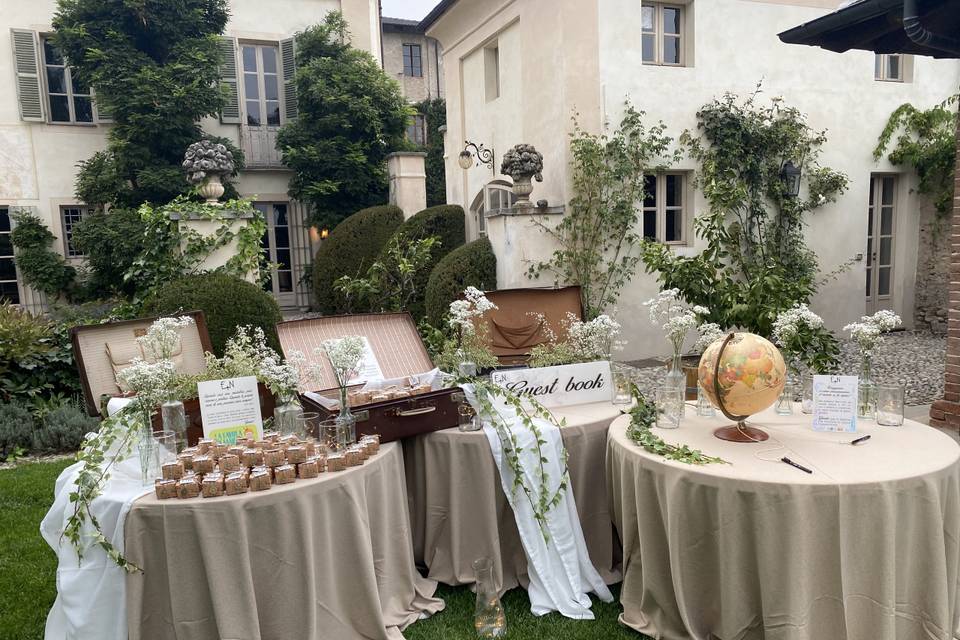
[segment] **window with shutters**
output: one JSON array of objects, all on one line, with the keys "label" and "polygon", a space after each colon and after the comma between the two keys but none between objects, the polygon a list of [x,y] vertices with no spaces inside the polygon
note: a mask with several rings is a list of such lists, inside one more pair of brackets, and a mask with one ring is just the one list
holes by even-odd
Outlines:
[{"label": "window with shutters", "polygon": [[279,49],[277,45],[269,45],[241,43],[240,48],[242,63],[243,94],[247,126],[253,127],[279,127],[281,123],[281,103],[280,92],[281,78],[279,66]]},{"label": "window with shutters", "polygon": [[42,49],[44,76],[47,91],[48,121],[55,123],[94,123],[93,103],[90,88],[85,85],[73,69],[67,65],[63,57],[48,38],[43,38]]},{"label": "window with shutters", "polygon": [[416,114],[411,117],[408,125],[406,129],[406,136],[407,140],[417,145],[422,146],[426,145],[426,127],[425,116],[421,114]]},{"label": "window with shutters", "polygon": [[13,245],[10,237],[12,225],[9,207],[0,206],[0,301],[8,301],[14,304],[20,304],[20,299]]},{"label": "window with shutters", "polygon": [[422,77],[422,67],[421,46],[418,44],[402,44],[403,54],[404,75],[414,77]]},{"label": "window with shutters", "polygon": [[73,233],[76,225],[80,223],[88,210],[87,207],[71,205],[69,206],[61,206],[60,210],[61,214],[62,236],[64,243],[64,249],[66,257],[80,257],[84,254],[75,248],[73,241]]},{"label": "window with shutters", "polygon": [[687,182],[685,174],[681,173],[645,174],[644,197],[641,220],[643,237],[669,244],[681,244],[685,242],[685,223],[689,216],[689,205],[686,190]]}]

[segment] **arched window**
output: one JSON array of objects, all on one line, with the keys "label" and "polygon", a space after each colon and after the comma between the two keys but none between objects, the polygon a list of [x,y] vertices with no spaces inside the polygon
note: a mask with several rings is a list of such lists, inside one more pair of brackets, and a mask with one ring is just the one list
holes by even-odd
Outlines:
[{"label": "arched window", "polygon": [[512,183],[502,180],[494,180],[487,184],[483,188],[477,195],[471,205],[471,209],[477,222],[478,235],[486,235],[486,216],[491,213],[510,208],[514,205],[516,199],[512,191]]}]

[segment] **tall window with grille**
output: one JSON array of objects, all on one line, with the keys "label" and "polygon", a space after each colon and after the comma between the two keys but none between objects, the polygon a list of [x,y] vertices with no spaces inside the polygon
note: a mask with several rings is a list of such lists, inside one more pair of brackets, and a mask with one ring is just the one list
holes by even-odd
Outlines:
[{"label": "tall window with grille", "polygon": [[681,244],[685,242],[685,221],[688,215],[686,199],[684,191],[686,182],[684,173],[645,174],[645,194],[642,210],[642,231],[645,238],[659,241],[668,244]]},{"label": "tall window with grille", "polygon": [[244,100],[247,124],[252,127],[279,127],[281,123],[280,76],[278,69],[278,49],[277,45],[248,44],[244,43],[240,46],[242,55]]},{"label": "tall window with grille", "polygon": [[642,28],[641,39],[643,64],[674,66],[684,66],[684,30],[685,10],[683,6],[658,3],[644,3],[641,7]]},{"label": "tall window with grille", "polygon": [[426,145],[426,127],[425,116],[421,114],[415,114],[410,120],[406,130],[406,138],[414,144],[421,146]]},{"label": "tall window with grille", "polygon": [[282,303],[286,303],[294,293],[293,269],[291,237],[291,229],[288,203],[280,202],[272,203],[258,202],[253,205],[263,213],[268,225],[267,231],[262,238],[261,247],[265,258],[274,265],[270,279],[264,285],[265,290],[271,293]]},{"label": "tall window with grille", "polygon": [[417,44],[406,43],[402,45],[403,55],[404,75],[412,77],[422,77],[422,65],[421,46]]},{"label": "tall window with grille", "polygon": [[57,123],[94,123],[93,105],[90,90],[76,74],[75,70],[68,66],[62,56],[49,39],[43,39],[43,59],[50,121]]},{"label": "tall window with grille", "polygon": [[6,301],[16,304],[20,304],[20,297],[17,279],[17,272],[12,241],[10,236],[12,225],[9,207],[0,206],[0,301]]},{"label": "tall window with grille", "polygon": [[64,244],[64,252],[67,257],[79,257],[84,254],[76,248],[73,242],[73,233],[76,225],[80,223],[87,212],[86,207],[71,205],[69,206],[61,206],[60,210],[61,216],[62,236]]}]

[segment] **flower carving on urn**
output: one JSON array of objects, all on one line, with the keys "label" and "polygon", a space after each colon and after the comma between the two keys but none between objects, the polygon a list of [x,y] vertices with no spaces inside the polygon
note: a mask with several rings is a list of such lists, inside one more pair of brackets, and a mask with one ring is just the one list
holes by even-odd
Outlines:
[{"label": "flower carving on urn", "polygon": [[182,166],[186,173],[187,180],[190,184],[199,185],[198,192],[206,198],[208,203],[216,203],[225,191],[220,176],[232,174],[235,169],[233,154],[224,144],[205,139],[192,144],[187,149]]},{"label": "flower carving on urn", "polygon": [[530,206],[529,196],[533,189],[531,179],[542,182],[543,158],[542,154],[536,150],[533,145],[520,143],[511,148],[504,154],[501,165],[501,173],[510,176],[513,180],[513,192],[517,197],[516,207]]}]

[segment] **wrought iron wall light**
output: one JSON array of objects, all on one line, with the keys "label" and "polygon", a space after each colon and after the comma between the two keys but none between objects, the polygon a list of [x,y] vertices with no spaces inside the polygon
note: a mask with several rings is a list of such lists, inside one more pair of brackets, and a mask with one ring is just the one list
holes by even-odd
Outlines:
[{"label": "wrought iron wall light", "polygon": [[[472,166],[480,166],[482,164],[487,165],[493,172],[494,168],[494,150],[483,147],[483,144],[478,144],[469,141],[465,141],[465,146],[458,156],[458,164],[463,169],[468,169]],[[477,163],[474,165],[474,157]]]}]

